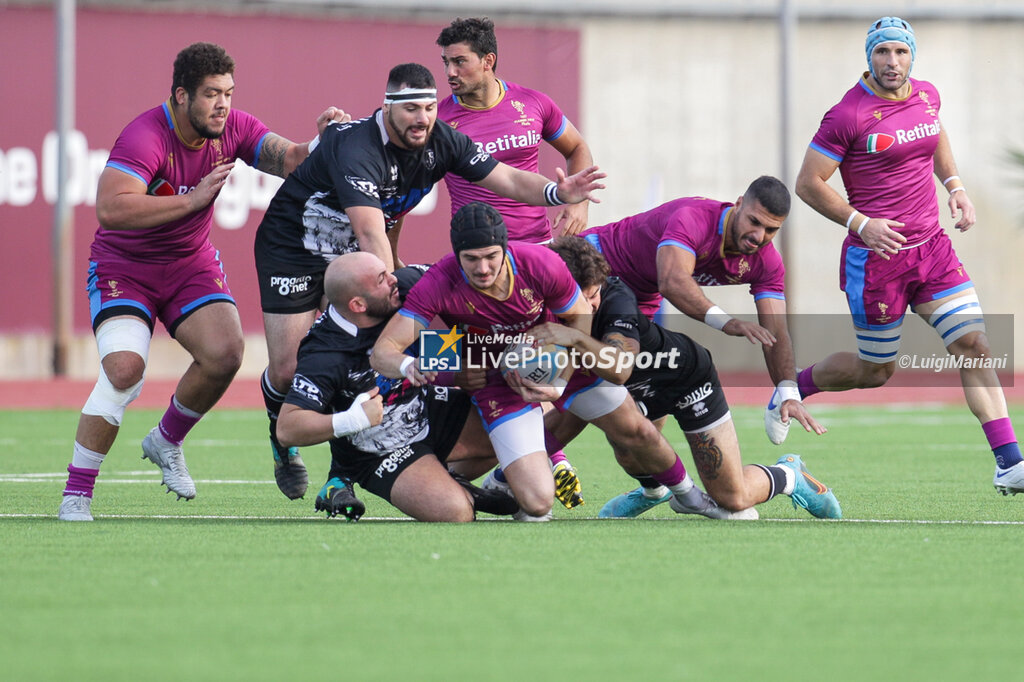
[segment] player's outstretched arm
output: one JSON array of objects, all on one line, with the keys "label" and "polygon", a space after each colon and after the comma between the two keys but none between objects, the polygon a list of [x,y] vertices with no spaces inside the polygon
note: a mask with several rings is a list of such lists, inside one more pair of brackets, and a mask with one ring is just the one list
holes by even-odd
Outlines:
[{"label": "player's outstretched arm", "polygon": [[433,381],[437,372],[420,372],[417,367],[416,359],[405,354],[404,350],[414,343],[425,327],[419,322],[402,314],[395,314],[385,327],[374,346],[370,356],[370,366],[381,375],[391,378],[407,378],[414,386],[422,386]]},{"label": "player's outstretched arm", "polygon": [[333,438],[343,437],[381,423],[383,415],[383,402],[377,387],[373,387],[369,392],[359,394],[349,409],[338,413],[324,414],[287,403],[281,409],[277,425],[277,436],[283,447],[308,446],[325,442]]},{"label": "player's outstretched arm", "polygon": [[539,174],[514,168],[504,163],[498,163],[490,173],[476,184],[492,191],[499,195],[527,204],[537,206],[553,206],[565,204],[573,204],[588,200],[598,203],[592,194],[595,190],[604,189],[604,185],[598,182],[606,176],[595,165],[567,177],[562,169],[556,169],[557,181],[552,181]]},{"label": "player's outstretched arm", "polygon": [[794,397],[785,400],[780,409],[781,418],[785,422],[795,418],[806,431],[821,435],[828,431],[810,413],[803,404],[796,389],[797,383],[797,375],[792,340],[788,330],[787,314],[785,301],[772,298],[762,298],[755,302],[760,324],[777,338],[775,344],[763,347],[766,365],[773,383],[778,386],[785,382],[796,391]]},{"label": "player's outstretched arm", "polygon": [[304,161],[319,142],[319,137],[329,124],[336,122],[347,122],[351,120],[351,116],[338,107],[330,107],[319,115],[316,121],[318,132],[317,136],[311,141],[307,143],[295,143],[275,133],[271,132],[265,136],[260,153],[260,158],[256,169],[284,178],[292,172]]},{"label": "player's outstretched arm", "polygon": [[696,259],[693,253],[683,248],[672,245],[665,245],[658,248],[657,255],[658,284],[660,293],[681,312],[729,335],[746,337],[751,343],[759,343],[769,348],[776,340],[770,331],[753,322],[733,318],[707,298],[693,276],[696,264]]}]

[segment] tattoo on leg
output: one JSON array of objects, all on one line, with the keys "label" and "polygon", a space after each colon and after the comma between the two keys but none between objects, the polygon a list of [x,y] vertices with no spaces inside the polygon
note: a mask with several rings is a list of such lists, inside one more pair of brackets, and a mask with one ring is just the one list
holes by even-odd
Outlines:
[{"label": "tattoo on leg", "polygon": [[701,433],[691,437],[691,449],[693,458],[699,474],[703,480],[717,480],[723,461],[722,451],[709,434]]}]

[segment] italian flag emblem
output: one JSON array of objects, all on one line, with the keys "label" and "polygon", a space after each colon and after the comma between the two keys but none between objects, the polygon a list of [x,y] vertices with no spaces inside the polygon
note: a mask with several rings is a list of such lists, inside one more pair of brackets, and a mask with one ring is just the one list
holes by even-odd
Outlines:
[{"label": "italian flag emblem", "polygon": [[866,151],[869,153],[879,153],[891,147],[895,142],[895,137],[887,134],[880,133],[876,134],[870,134],[867,138]]}]

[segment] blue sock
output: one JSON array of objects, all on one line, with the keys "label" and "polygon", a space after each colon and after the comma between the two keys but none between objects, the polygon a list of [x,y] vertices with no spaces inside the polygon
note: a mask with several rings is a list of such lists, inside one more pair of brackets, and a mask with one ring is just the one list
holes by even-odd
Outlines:
[{"label": "blue sock", "polygon": [[1011,442],[993,449],[997,465],[1001,468],[1006,469],[1024,460],[1021,453],[1017,442]]}]

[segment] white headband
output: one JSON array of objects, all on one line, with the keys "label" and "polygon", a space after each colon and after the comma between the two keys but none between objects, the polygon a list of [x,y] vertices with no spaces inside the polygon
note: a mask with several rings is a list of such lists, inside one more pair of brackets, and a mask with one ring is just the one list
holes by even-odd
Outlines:
[{"label": "white headband", "polygon": [[406,87],[399,91],[393,92],[385,92],[384,104],[392,104],[400,102],[436,102],[436,89],[416,89]]}]

